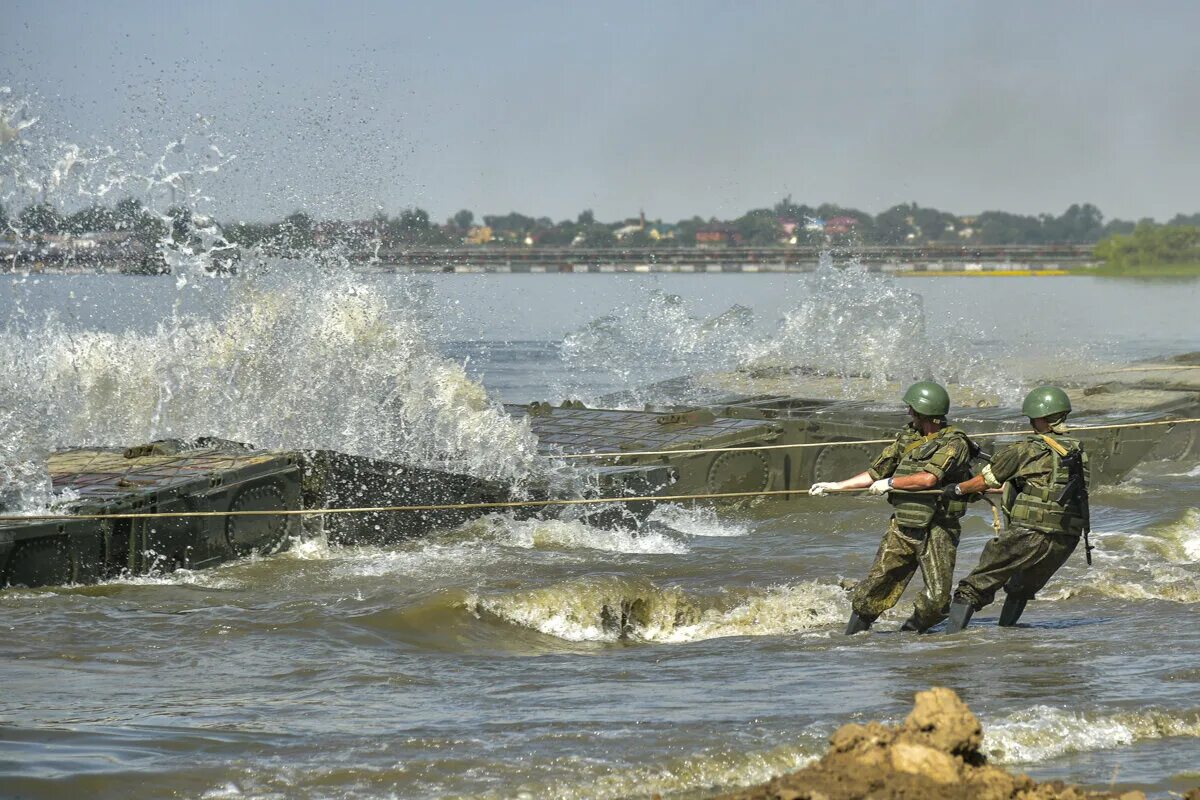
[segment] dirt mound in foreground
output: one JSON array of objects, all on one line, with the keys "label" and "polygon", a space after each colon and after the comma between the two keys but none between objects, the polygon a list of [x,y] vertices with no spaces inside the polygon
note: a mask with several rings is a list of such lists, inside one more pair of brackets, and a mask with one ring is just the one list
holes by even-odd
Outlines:
[{"label": "dirt mound in foreground", "polygon": [[[1089,791],[1057,781],[1038,784],[1026,775],[1015,775],[988,763],[981,752],[982,726],[964,702],[950,689],[938,688],[916,694],[915,708],[902,725],[893,727],[875,722],[843,725],[831,738],[829,753],[803,770],[778,777],[765,784],[723,796],[721,800],[897,800],[1086,800],[1146,800],[1143,793],[1134,791],[1121,794]],[[1188,793],[1186,800],[1200,800],[1200,788]]]}]

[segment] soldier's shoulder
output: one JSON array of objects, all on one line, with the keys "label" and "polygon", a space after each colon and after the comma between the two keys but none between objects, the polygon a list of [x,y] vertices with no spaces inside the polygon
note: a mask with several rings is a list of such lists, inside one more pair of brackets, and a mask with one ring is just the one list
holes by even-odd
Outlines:
[{"label": "soldier's shoulder", "polygon": [[1049,448],[1040,440],[1035,441],[1031,438],[1024,438],[1000,447],[993,458],[993,461],[1000,458],[1013,459],[1024,461],[1039,457],[1049,452]]},{"label": "soldier's shoulder", "polygon": [[954,426],[950,426],[943,429],[940,438],[941,443],[945,446],[959,448],[957,447],[969,448],[971,444],[971,440],[968,434],[963,430]]},{"label": "soldier's shoulder", "polygon": [[1035,434],[1012,445],[1015,455],[1023,462],[1032,462],[1051,455],[1054,451],[1048,443],[1039,436]]}]

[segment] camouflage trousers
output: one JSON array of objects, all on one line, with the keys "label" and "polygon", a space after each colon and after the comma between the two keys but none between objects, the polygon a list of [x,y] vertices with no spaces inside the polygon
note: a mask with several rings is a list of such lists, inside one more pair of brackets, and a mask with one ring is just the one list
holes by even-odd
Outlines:
[{"label": "camouflage trousers", "polygon": [[1050,578],[1067,560],[1078,544],[1079,536],[1056,533],[1045,533],[1018,526],[1013,526],[985,544],[977,567],[960,582],[955,593],[978,610],[992,602],[998,589],[1003,586],[1008,594],[1029,601],[1043,588]]},{"label": "camouflage trousers", "polygon": [[948,616],[955,561],[961,530],[957,520],[935,519],[928,528],[901,527],[892,517],[867,577],[855,586],[851,597],[853,610],[865,619],[873,619],[896,605],[919,566],[926,586],[916,600],[913,620],[920,630],[933,626]]}]

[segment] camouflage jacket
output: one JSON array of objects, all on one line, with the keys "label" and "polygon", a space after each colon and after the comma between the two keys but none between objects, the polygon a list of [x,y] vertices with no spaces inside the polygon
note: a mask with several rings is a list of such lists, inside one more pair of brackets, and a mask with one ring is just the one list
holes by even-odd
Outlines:
[{"label": "camouflage jacket", "polygon": [[[1076,439],[1054,433],[1046,436],[1034,435],[1001,450],[981,472],[985,482],[991,488],[1005,486],[1003,506],[1011,523],[1046,533],[1063,533],[1077,535],[1088,527],[1086,495],[1091,473],[1087,456]],[[1070,475],[1062,455],[1076,452],[1081,459],[1083,480],[1082,491],[1059,504],[1058,499],[1067,491]]]},{"label": "camouflage jacket", "polygon": [[[1052,473],[1054,468],[1055,456],[1053,452],[1040,436],[1031,436],[1026,439],[1012,444],[995,454],[988,465],[983,468],[982,474],[987,485],[992,488],[998,488],[1008,481],[1024,483],[1030,480],[1044,479]],[[1059,436],[1052,436],[1057,440],[1061,439],[1067,446],[1079,447],[1074,440]]]}]

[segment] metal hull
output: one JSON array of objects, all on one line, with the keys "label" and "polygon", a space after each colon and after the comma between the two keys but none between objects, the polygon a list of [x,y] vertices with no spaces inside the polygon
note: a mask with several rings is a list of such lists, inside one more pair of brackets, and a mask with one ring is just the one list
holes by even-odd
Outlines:
[{"label": "metal hull", "polygon": [[[300,531],[298,516],[213,516],[136,519],[8,522],[0,526],[0,585],[37,585],[94,582],[116,575],[205,567],[253,552],[275,552]],[[207,442],[207,446],[182,450],[174,442],[124,451],[115,449],[75,450],[52,454],[48,466],[56,489],[70,488],[81,496],[67,511],[78,514],[217,512],[236,510],[279,510],[299,507],[301,470],[298,453],[256,451],[231,443]]]}]

